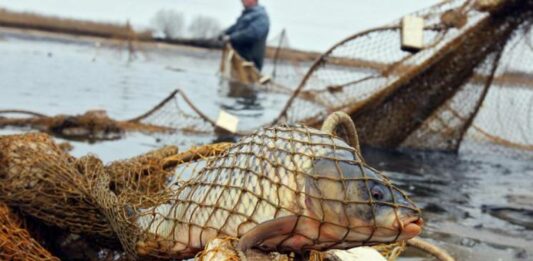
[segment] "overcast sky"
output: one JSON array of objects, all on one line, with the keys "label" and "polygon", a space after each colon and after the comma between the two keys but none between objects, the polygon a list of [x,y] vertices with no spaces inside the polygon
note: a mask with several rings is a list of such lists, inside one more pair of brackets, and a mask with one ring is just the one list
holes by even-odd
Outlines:
[{"label": "overcast sky", "polygon": [[[271,37],[279,34],[283,28],[287,29],[291,47],[323,51],[336,42],[356,32],[372,27],[388,23],[406,14],[437,3],[437,0],[335,0],[331,1],[317,0],[260,0],[261,4],[265,6],[271,18]],[[0,0],[0,7],[21,11],[28,11],[73,18],[78,18],[102,21],[118,22],[122,23],[129,19],[136,27],[147,27],[157,11],[163,9],[172,9],[183,13],[188,21],[196,16],[203,15],[215,18],[225,27],[233,23],[242,10],[240,0]]]}]

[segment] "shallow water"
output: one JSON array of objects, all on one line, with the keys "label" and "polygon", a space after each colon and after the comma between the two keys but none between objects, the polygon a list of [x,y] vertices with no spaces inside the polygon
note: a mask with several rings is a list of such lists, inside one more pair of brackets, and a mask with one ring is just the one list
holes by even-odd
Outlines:
[{"label": "shallow water", "polygon": [[[176,88],[180,88],[211,117],[215,119],[221,107],[241,117],[243,126],[257,126],[272,119],[285,103],[285,96],[259,92],[246,95],[235,95],[217,75],[220,53],[190,48],[160,47],[141,48],[136,59],[130,62],[124,46],[118,45],[110,46],[109,42],[98,43],[84,38],[75,41],[59,38],[49,38],[42,34],[29,35],[10,31],[0,31],[0,109],[26,109],[52,115],[60,113],[77,114],[96,108],[105,108],[111,117],[117,119],[127,119],[137,116],[152,107]],[[422,208],[427,225],[423,236],[442,246],[459,260],[533,260],[533,230],[483,211],[483,206],[512,206],[533,209],[533,164],[529,161],[523,161],[492,156],[482,156],[464,153],[459,156],[435,153],[415,153],[366,150],[365,156],[372,166],[386,171],[390,177],[411,194],[414,200]],[[157,138],[140,134],[129,134],[122,140],[92,144],[73,142],[75,157],[93,152],[107,162],[137,155],[162,145]],[[166,139],[184,148],[196,144],[210,142],[218,138],[210,135],[185,137],[177,134],[175,139]],[[423,260],[417,252],[408,252],[405,260]],[[21,132],[18,130],[1,130],[1,134]],[[528,215],[518,215],[519,219],[527,219]]]}]

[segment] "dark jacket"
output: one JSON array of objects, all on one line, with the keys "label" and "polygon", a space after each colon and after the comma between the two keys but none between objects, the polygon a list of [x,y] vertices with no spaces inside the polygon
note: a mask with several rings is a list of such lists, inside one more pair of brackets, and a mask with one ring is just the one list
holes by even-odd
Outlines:
[{"label": "dark jacket", "polygon": [[230,36],[230,40],[232,45],[239,54],[245,59],[253,62],[260,71],[262,69],[264,57],[266,49],[266,41],[269,31],[270,23],[269,18],[264,7],[257,5],[253,7],[245,9],[235,24],[226,30],[225,33]]}]

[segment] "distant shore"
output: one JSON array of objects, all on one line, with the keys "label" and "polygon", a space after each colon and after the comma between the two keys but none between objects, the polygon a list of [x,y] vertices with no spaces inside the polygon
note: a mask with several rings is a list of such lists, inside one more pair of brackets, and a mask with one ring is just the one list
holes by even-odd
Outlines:
[{"label": "distant shore", "polygon": [[[16,12],[0,8],[0,27],[7,28],[30,30],[46,32],[64,35],[91,37],[122,41],[145,43],[162,43],[170,45],[194,47],[208,49],[222,49],[223,44],[215,39],[191,39],[185,38],[171,39],[155,37],[151,30],[135,31],[129,23],[122,24],[106,23],[63,18],[23,12]],[[311,63],[320,58],[321,53],[285,48],[280,48],[273,46],[267,47],[266,58],[298,62]],[[389,65],[381,62],[339,57],[331,58],[330,63],[333,64],[347,67],[372,69],[378,71],[383,70]],[[504,80],[519,85],[533,87],[533,75],[522,72],[511,72],[505,75],[497,77],[493,80],[497,83]],[[481,83],[484,77],[480,76],[475,80]],[[410,68],[400,68],[400,72]]]},{"label": "distant shore", "polygon": [[[156,42],[177,45],[182,45],[212,49],[222,49],[223,45],[222,43],[213,39],[188,39],[184,38],[174,39],[161,38],[153,36],[152,32],[148,30],[140,31],[135,31],[129,23],[122,24],[106,23],[63,18],[23,12],[16,12],[4,9],[0,9],[0,27],[35,30],[56,33],[80,36],[86,36],[127,41],[150,42]],[[268,47],[266,57],[271,58],[278,56],[279,59],[287,59],[311,62],[317,59],[321,54],[317,52],[310,52],[291,49],[284,49],[283,52],[279,52],[277,47]]]}]

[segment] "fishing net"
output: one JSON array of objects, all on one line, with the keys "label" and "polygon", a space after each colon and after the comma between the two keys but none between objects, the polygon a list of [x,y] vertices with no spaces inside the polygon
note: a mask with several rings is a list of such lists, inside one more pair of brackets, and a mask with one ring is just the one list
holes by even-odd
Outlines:
[{"label": "fishing net", "polygon": [[[229,43],[223,48],[220,70],[222,77],[228,80],[249,86],[254,86],[259,90],[287,94],[291,94],[294,90],[290,87],[295,85],[294,77],[299,78],[298,74],[289,74],[294,72],[290,69],[296,66],[297,62],[290,64],[283,64],[283,61],[287,61],[287,57],[282,56],[287,50],[279,47],[274,50],[270,50],[269,53],[272,57],[272,64],[268,64],[266,66],[270,65],[271,75],[261,73],[252,62],[247,61],[238,54]],[[281,39],[280,44],[284,42]],[[283,33],[281,37],[283,40]],[[284,55],[288,57],[289,54]]]},{"label": "fishing net", "polygon": [[49,116],[36,112],[20,110],[0,110],[0,128],[11,127],[31,128],[37,130],[59,137],[67,139],[88,141],[115,140],[123,137],[126,132],[140,132],[150,134],[160,134],[165,135],[175,133],[176,131],[189,132],[193,132],[197,134],[206,133],[212,133],[215,129],[216,123],[212,121],[198,110],[182,92],[175,90],[156,106],[145,113],[139,116],[129,120],[116,120],[108,117],[106,112],[101,110],[89,111],[81,115],[63,115]]},{"label": "fishing net", "polygon": [[[270,84],[261,85],[265,90],[293,94],[275,122],[301,123],[310,126],[318,127],[329,113],[339,110],[349,113],[358,124],[360,134],[365,144],[385,148],[411,148],[449,151],[468,150],[476,152],[487,151],[509,153],[518,148],[520,154],[533,155],[532,116],[531,59],[533,55],[531,25],[533,20],[531,1],[474,1],[454,0],[441,3],[409,15],[423,18],[423,45],[420,50],[401,48],[402,20],[359,33],[342,40],[316,59],[293,92],[292,83],[278,84],[275,76]],[[219,129],[217,123],[204,114],[182,95],[174,102],[165,105],[143,118],[141,122],[197,133],[211,133]],[[281,65],[266,69],[273,76],[284,75],[283,70],[299,75],[295,70],[314,58],[313,54],[295,51],[288,48],[270,49],[269,57],[276,57],[272,63]],[[288,46],[288,38],[283,34],[275,39],[281,46]],[[238,134],[249,134],[250,130],[240,130]]]},{"label": "fishing net", "polygon": [[[419,211],[403,192],[394,187],[386,177],[366,164],[361,157],[355,128],[347,116],[340,126],[327,120],[322,131],[299,126],[293,127],[283,126],[261,130],[236,144],[224,143],[195,147],[181,153],[173,146],[162,148],[131,159],[104,164],[94,156],[75,158],[64,152],[45,134],[14,135],[1,137],[0,172],[1,200],[46,223],[72,232],[104,239],[112,244],[120,241],[122,248],[130,257],[165,258],[178,258],[193,257],[213,239],[226,236],[241,238],[237,245],[238,250],[255,248],[260,251],[297,252],[335,248],[343,249],[363,245],[373,245],[404,240],[419,233],[420,217]],[[336,135],[344,138],[348,143],[340,139]]]},{"label": "fishing net", "polygon": [[[159,204],[149,207],[143,204],[134,205],[109,190],[110,177],[102,174],[94,193],[94,197],[105,213],[126,250],[133,256],[164,258],[189,258],[202,250],[209,241],[218,237],[240,237],[239,249],[258,248],[265,251],[305,251],[313,249],[346,248],[405,240],[419,222],[419,211],[408,199],[406,195],[395,187],[379,172],[368,166],[361,158],[358,150],[328,132],[299,126],[295,127],[281,126],[260,130],[228,148],[224,145],[217,155],[195,156],[197,160],[178,165],[175,173],[179,176],[167,182],[167,193],[162,193]],[[167,160],[175,162],[187,157],[179,154]]]},{"label": "fishing net", "polygon": [[134,204],[134,202],[141,202],[148,205],[153,204],[158,195],[165,190],[167,180],[172,174],[172,166],[164,163],[165,158],[178,153],[178,148],[174,146],[169,146],[143,155],[126,160],[115,161],[105,167],[105,171],[110,177],[111,182],[110,187],[114,193],[129,199]]},{"label": "fishing net", "polygon": [[[297,91],[282,114],[288,122],[312,122],[310,121],[320,122],[335,108],[347,109],[347,107],[355,107],[371,97],[383,93],[385,89],[392,89],[390,85],[407,77],[409,72],[411,76],[422,71],[421,65],[439,57],[434,57],[435,50],[442,47],[447,40],[460,36],[467,29],[465,25],[460,29],[443,25],[440,16],[446,10],[462,8],[463,1],[447,2],[413,14],[424,18],[424,38],[425,48],[417,53],[401,50],[401,21],[397,21],[389,25],[367,30],[349,37],[338,43],[328,50],[315,62],[302,81]],[[474,24],[477,19],[474,17],[468,21]]]},{"label": "fishing net", "polygon": [[272,81],[278,88],[273,88],[273,89],[283,93],[287,92],[292,93],[305,74],[311,64],[320,54],[311,52],[299,51],[293,48],[288,37],[288,32],[284,29],[281,33],[273,37],[267,44],[271,48],[267,48],[266,56],[268,59],[263,70],[272,80]]},{"label": "fishing net", "polygon": [[212,134],[216,129],[216,122],[212,120],[200,111],[183,92],[179,90],[174,90],[169,96],[156,106],[147,112],[140,116],[130,120],[127,122],[152,126],[165,126],[169,131],[171,133],[178,130],[185,134],[189,133],[200,134]]},{"label": "fishing net", "polygon": [[12,115],[20,117],[8,117],[0,118],[0,127],[26,127],[53,134],[57,136],[77,140],[111,140],[120,138],[124,130],[117,121],[110,119],[104,111],[89,111],[82,115],[76,115],[72,116],[66,115],[48,116],[33,112],[10,110],[0,111],[1,114],[9,116]]},{"label": "fishing net", "polygon": [[97,209],[96,204],[90,197],[99,176],[105,175],[111,177],[110,189],[116,194],[128,199],[130,205],[140,200],[147,204],[166,188],[168,180],[176,178],[175,170],[176,166],[181,165],[178,171],[191,167],[184,163],[193,163],[198,160],[219,153],[229,145],[224,143],[192,148],[186,152],[178,153],[178,147],[170,146],[155,150],[131,159],[113,162],[106,166],[95,156],[86,156],[79,158],[74,158],[59,148],[48,135],[31,133],[29,134],[5,136],[0,137],[0,189],[1,193],[0,199],[11,205],[15,205],[25,212],[42,220],[46,223],[68,229],[74,232],[89,232],[109,237],[112,233],[104,217]]},{"label": "fishing net", "polygon": [[[180,175],[187,171],[189,176],[198,172],[194,162],[217,154],[224,150],[229,144],[217,144],[193,148],[183,153],[178,153],[178,148],[171,146],[162,148],[131,159],[113,162],[105,166],[97,157],[89,155],[79,158],[75,158],[62,151],[47,134],[23,134],[25,135],[0,136],[0,200],[49,225],[63,229],[76,234],[86,235],[116,246],[120,235],[115,234],[111,223],[106,216],[110,208],[120,207],[120,211],[124,211],[124,216],[138,208],[159,205],[169,200],[170,194],[169,184],[181,182]],[[120,203],[108,204],[109,199],[119,196]],[[109,197],[102,197],[98,192],[104,189]],[[104,188],[99,188],[102,179],[108,180]]]},{"label": "fishing net", "polygon": [[91,189],[92,185],[90,179],[83,175],[81,171],[89,167],[86,160],[77,160],[61,150],[46,134],[26,134],[0,137],[0,193],[0,199],[9,205],[16,206],[24,212],[37,218],[48,224],[70,230],[75,233],[89,232],[95,235],[106,237],[112,237],[113,233],[105,218],[87,195],[86,191]]},{"label": "fishing net", "polygon": [[39,261],[43,260],[52,261],[59,261],[59,259],[53,256],[37,242],[31,237],[27,230],[21,228],[21,222],[10,210],[4,203],[0,203],[0,260],[24,260]]},{"label": "fishing net", "polygon": [[[522,26],[517,34],[507,45],[503,51],[498,67],[494,74],[492,84],[481,104],[481,108],[471,127],[466,136],[481,144],[494,145],[493,149],[509,154],[511,149],[519,150],[523,153],[527,152],[531,157],[533,149],[533,70],[533,31],[530,23]],[[470,150],[483,151],[473,144],[466,148]]]},{"label": "fishing net", "polygon": [[[353,35],[336,44],[310,64],[317,54],[292,50],[285,32],[273,39],[267,54],[271,58],[265,69],[266,75],[272,75],[269,83],[259,86],[265,90],[290,94],[288,102],[274,123],[286,122],[318,127],[329,113],[339,110],[349,113],[358,124],[360,134],[367,145],[385,148],[409,148],[451,151],[466,150],[477,152],[489,151],[510,154],[533,155],[532,107],[533,97],[531,62],[533,55],[531,25],[533,18],[531,1],[501,0],[453,0],[443,2],[410,15],[423,19],[423,45],[420,50],[402,48],[402,20]],[[45,117],[35,114],[32,118],[14,122],[9,118],[0,118],[0,126],[13,125],[33,126],[38,129],[65,136],[88,136],[93,139],[111,139],[119,137],[126,131],[140,131],[152,134],[160,133],[171,134],[199,134],[228,133],[190,101],[182,91],[175,91],[156,107],[139,117],[126,121],[114,121],[100,114],[97,119],[85,120],[81,117]],[[248,68],[242,81],[253,82],[263,78],[253,67],[233,66],[237,71]],[[227,62],[243,64],[236,53],[231,59],[222,59],[222,65]],[[307,67],[311,67],[297,86],[295,81]],[[242,135],[252,133],[247,129],[236,132]],[[229,50],[224,52],[226,58]]]},{"label": "fishing net", "polygon": [[226,44],[222,52],[222,56],[220,70],[222,76],[228,79],[238,81],[244,84],[249,84],[260,83],[260,82],[269,79],[263,79],[261,73],[255,66],[253,62],[247,61],[240,56],[237,52],[230,44]]},{"label": "fishing net", "polygon": [[[329,112],[337,110],[348,112],[357,123],[363,141],[372,146],[389,148],[404,147],[439,150],[456,151],[463,145],[473,140],[531,151],[531,99],[533,92],[531,88],[531,28],[532,16],[531,1],[448,1],[412,14],[424,19],[424,47],[418,52],[404,51],[400,48],[401,21],[360,33],[341,41],[321,56],[308,72],[277,121],[301,122],[317,127]],[[492,13],[482,12],[489,9]]]}]

